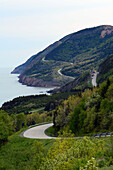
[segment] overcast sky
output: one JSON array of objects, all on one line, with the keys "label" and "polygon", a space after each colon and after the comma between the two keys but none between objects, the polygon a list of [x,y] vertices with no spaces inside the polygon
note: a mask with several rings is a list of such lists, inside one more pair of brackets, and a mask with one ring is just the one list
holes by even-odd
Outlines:
[{"label": "overcast sky", "polygon": [[91,27],[95,26],[108,24],[109,25],[113,25],[113,0],[0,0],[0,67],[14,67],[24,62],[32,55],[38,52],[46,47],[50,44],[68,34],[82,29]]}]

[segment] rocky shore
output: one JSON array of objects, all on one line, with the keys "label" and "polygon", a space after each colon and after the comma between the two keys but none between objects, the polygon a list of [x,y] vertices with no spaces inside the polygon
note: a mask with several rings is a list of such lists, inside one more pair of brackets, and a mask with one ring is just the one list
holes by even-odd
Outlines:
[{"label": "rocky shore", "polygon": [[57,82],[53,81],[55,80],[49,81],[45,81],[41,79],[33,78],[35,77],[29,77],[23,76],[19,78],[19,82],[23,84],[24,85],[35,87],[47,87],[45,88],[57,87],[61,86],[61,84]]}]

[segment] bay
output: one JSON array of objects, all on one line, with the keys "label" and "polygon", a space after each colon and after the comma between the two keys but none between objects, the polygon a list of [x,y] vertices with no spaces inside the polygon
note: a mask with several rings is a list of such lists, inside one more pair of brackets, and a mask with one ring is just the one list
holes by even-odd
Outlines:
[{"label": "bay", "polygon": [[33,95],[44,94],[49,94],[46,92],[54,88],[51,88],[35,87],[29,87],[18,82],[18,76],[20,75],[14,74],[10,74],[13,69],[11,68],[0,68],[0,107],[1,107],[3,103],[13,99],[13,98],[21,96]]}]

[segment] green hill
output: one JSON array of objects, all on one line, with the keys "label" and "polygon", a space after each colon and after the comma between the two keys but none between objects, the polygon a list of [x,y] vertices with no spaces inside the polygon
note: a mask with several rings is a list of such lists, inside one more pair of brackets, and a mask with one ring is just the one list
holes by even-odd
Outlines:
[{"label": "green hill", "polygon": [[[50,96],[45,95],[35,96],[18,97],[13,100],[9,102],[4,103],[2,107],[3,111],[0,108],[0,169],[40,169],[44,170],[55,169],[107,169],[113,169],[113,137],[107,137],[113,134],[113,128],[113,66],[113,55],[111,55],[100,64],[98,69],[99,73],[98,78],[98,82],[102,82],[98,86],[91,89],[86,88],[83,92],[75,93],[67,93],[68,91],[73,91],[78,86],[76,85],[83,86],[89,76],[88,72],[77,78],[70,83],[67,84],[61,88],[59,93],[54,94]],[[40,139],[32,139],[24,138],[19,136],[22,131],[26,129],[27,126],[38,123],[42,122],[51,121],[53,117],[54,127],[51,129],[46,129],[46,134],[48,130],[50,133],[57,132],[59,133],[60,139],[46,139],[48,140]],[[47,112],[40,114],[35,111],[30,113],[28,111],[33,109],[45,107],[50,112]],[[97,137],[79,137],[82,136],[90,136],[93,134],[97,134]],[[104,137],[107,131],[108,136]],[[98,137],[99,134],[101,134],[102,138]],[[66,91],[66,93],[61,93],[60,92],[63,92]],[[77,81],[80,81],[79,85]],[[77,138],[74,136],[79,136]],[[22,130],[22,126],[24,129]],[[16,131],[20,131],[16,133]],[[8,113],[4,112],[7,111]]]},{"label": "green hill", "polygon": [[[113,55],[111,55],[101,63],[98,70],[99,72],[97,79],[99,84],[97,85],[99,86],[91,89],[88,88],[83,91],[85,92],[79,92],[78,95],[72,96],[71,96],[60,105],[58,106],[54,112],[54,123],[57,130],[61,129],[67,126],[77,135],[82,135],[90,133],[95,133],[104,131],[105,132],[109,131],[113,131],[112,117],[113,109]],[[74,79],[74,81],[67,84],[59,89],[60,92],[72,91],[78,87],[79,83],[77,85],[77,80],[75,81]],[[83,83],[84,82],[83,80],[85,79],[79,79],[79,81]]]},{"label": "green hill", "polygon": [[24,84],[31,86],[40,86],[44,87],[59,86],[63,85],[68,82],[72,80],[73,80],[72,77],[77,78],[82,74],[87,71],[88,71],[94,67],[97,69],[100,63],[105,59],[111,54],[113,53],[113,26],[103,25],[97,27],[85,29],[71,34],[61,39],[48,47],[28,60],[27,62],[22,65],[17,67],[12,73],[20,73],[20,77],[19,81]]},{"label": "green hill", "polygon": [[[91,76],[90,72],[86,72],[84,73],[77,78],[76,78],[72,81],[67,83],[63,86],[57,89],[55,89],[49,92],[55,93],[58,92],[64,93],[62,92],[68,92],[72,91],[70,92],[77,91],[83,91],[87,88],[92,88],[91,81]],[[101,63],[98,67],[98,71],[99,73],[97,77],[97,84],[99,84],[106,80],[107,80],[108,77],[112,75],[113,75],[113,54],[111,55]]]}]

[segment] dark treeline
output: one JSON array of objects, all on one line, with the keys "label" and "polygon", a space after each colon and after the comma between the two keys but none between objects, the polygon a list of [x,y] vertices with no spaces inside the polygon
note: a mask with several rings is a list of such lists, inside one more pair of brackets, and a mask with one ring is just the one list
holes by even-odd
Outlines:
[{"label": "dark treeline", "polygon": [[[43,107],[47,109],[45,110],[47,110],[51,109],[50,110],[58,105],[62,100],[66,99],[71,95],[76,93],[74,92],[69,92],[65,93],[59,93],[51,95],[44,95],[46,94],[40,95],[35,95],[19,97],[16,98],[11,101],[6,102],[2,105],[1,109],[4,110],[9,113],[9,115],[13,114],[17,114],[23,112],[26,114],[28,114],[28,112],[34,109],[37,109]],[[51,106],[50,103],[53,103]],[[54,106],[54,107],[52,106],[53,104]]]}]

